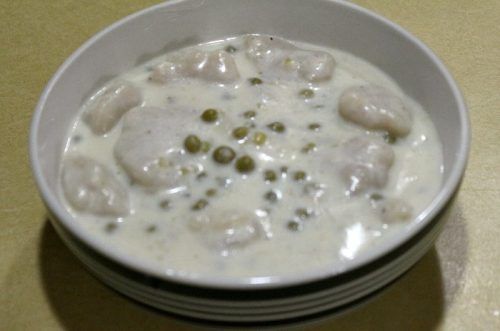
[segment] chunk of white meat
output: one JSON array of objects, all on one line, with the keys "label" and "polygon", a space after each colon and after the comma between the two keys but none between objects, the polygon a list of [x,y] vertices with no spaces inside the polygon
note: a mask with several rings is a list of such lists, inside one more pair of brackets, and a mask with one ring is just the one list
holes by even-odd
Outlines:
[{"label": "chunk of white meat", "polygon": [[196,51],[186,55],[183,65],[183,71],[187,76],[200,78],[210,82],[223,83],[221,84],[231,83],[239,79],[239,72],[233,56],[223,51],[216,51],[208,52]]},{"label": "chunk of white meat", "polygon": [[391,147],[387,144],[381,141],[366,137],[359,136],[351,139],[341,145],[338,160],[340,174],[344,182],[347,184],[349,193],[356,193],[361,192],[369,188],[381,188],[385,186],[388,178],[389,171],[394,161],[394,153]]},{"label": "chunk of white meat", "polygon": [[377,208],[381,217],[384,222],[389,224],[407,221],[412,217],[413,211],[412,207],[408,203],[401,199],[397,198],[390,198],[382,201],[377,205]]},{"label": "chunk of white meat", "polygon": [[320,82],[330,80],[333,74],[336,62],[331,54],[321,51],[305,50],[299,48],[287,41],[279,38],[260,35],[250,35],[245,38],[246,55],[256,66],[265,78],[286,80],[301,79],[310,82]]},{"label": "chunk of white meat", "polygon": [[178,78],[181,74],[181,67],[177,64],[168,61],[159,64],[153,67],[152,71],[149,77],[150,81],[160,84],[165,84],[168,82]]},{"label": "chunk of white meat", "polygon": [[340,115],[345,119],[370,130],[383,130],[396,137],[401,137],[405,136],[410,132],[412,124],[412,117],[410,112],[400,98],[390,91],[385,88],[375,85],[369,85],[365,86],[357,86],[346,89],[340,97],[338,108]]},{"label": "chunk of white meat", "polygon": [[280,38],[261,35],[249,35],[245,37],[245,44],[246,54],[248,58],[256,63],[265,67],[268,67],[276,63],[277,59],[284,60],[288,53],[289,53],[297,49],[292,43]]},{"label": "chunk of white meat", "polygon": [[237,81],[240,77],[236,63],[232,55],[226,52],[218,50],[219,51],[193,51],[186,54],[181,58],[174,59],[160,64],[154,67],[150,76],[150,80],[160,84],[164,84],[171,81],[188,77],[201,79],[210,82],[222,84],[228,84]]},{"label": "chunk of white meat", "polygon": [[85,106],[86,110],[84,116],[83,115],[84,120],[94,133],[100,135],[106,134],[108,132],[115,126],[126,112],[142,103],[142,94],[138,88],[126,82],[118,82],[106,87],[100,92],[92,98],[90,99],[89,103]]},{"label": "chunk of white meat", "polygon": [[188,224],[189,229],[199,236],[204,243],[209,247],[224,253],[236,248],[243,248],[265,236],[261,218],[255,213],[239,209],[225,209],[215,208],[206,213],[201,213],[191,218]]},{"label": "chunk of white meat", "polygon": [[63,161],[62,174],[62,186],[66,199],[75,210],[90,213],[101,216],[126,216],[129,212],[129,201],[128,192],[124,185],[120,182],[107,167],[90,158],[79,156],[70,156]]},{"label": "chunk of white meat", "polygon": [[[197,113],[192,110],[177,108],[165,109],[153,107],[139,107],[131,110],[124,116],[122,131],[114,148],[114,154],[117,161],[134,183],[142,186],[149,190],[155,191],[161,189],[178,190],[183,188],[181,179],[183,168],[198,168],[197,160],[187,156],[183,150],[183,141],[188,134],[202,132],[201,121],[197,120]],[[188,132],[183,130],[192,130]]]},{"label": "chunk of white meat", "polygon": [[312,82],[318,82],[330,80],[332,76],[335,65],[336,64],[334,59],[329,53],[316,51],[314,52],[308,52],[305,54],[300,54],[299,59],[300,66],[299,69],[299,73],[303,79]]}]

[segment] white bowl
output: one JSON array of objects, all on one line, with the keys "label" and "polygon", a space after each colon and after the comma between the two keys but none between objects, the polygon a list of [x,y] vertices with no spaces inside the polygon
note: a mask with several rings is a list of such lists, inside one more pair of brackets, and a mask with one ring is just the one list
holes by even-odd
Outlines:
[{"label": "white bowl", "polygon": [[[423,255],[437,235],[444,219],[442,217],[458,188],[463,175],[469,150],[470,130],[467,110],[456,84],[440,60],[421,42],[399,26],[365,9],[344,1],[316,0],[281,0],[265,1],[243,0],[185,0],[163,3],[129,16],[110,26],[94,36],[65,61],[47,85],[36,108],[31,126],[30,145],[31,165],[39,190],[56,226],[78,242],[90,248],[107,262],[98,263],[117,265],[129,272],[152,277],[158,281],[199,288],[218,289],[222,291],[269,290],[299,287],[309,284],[327,284],[320,290],[308,291],[317,295],[329,288],[358,284],[355,279],[363,279],[397,260],[399,266],[367,289],[374,291],[401,275]],[[444,160],[442,188],[432,202],[407,229],[397,236],[388,238],[374,249],[361,254],[346,266],[345,272],[337,275],[327,268],[283,277],[249,278],[202,277],[190,278],[180,275],[167,275],[157,266],[126,255],[106,242],[89,234],[68,213],[58,195],[58,174],[65,136],[83,101],[103,82],[153,57],[177,48],[247,33],[260,33],[281,36],[288,39],[339,48],[367,60],[380,68],[393,78],[408,95],[420,103],[429,114],[437,129],[443,145]]]}]

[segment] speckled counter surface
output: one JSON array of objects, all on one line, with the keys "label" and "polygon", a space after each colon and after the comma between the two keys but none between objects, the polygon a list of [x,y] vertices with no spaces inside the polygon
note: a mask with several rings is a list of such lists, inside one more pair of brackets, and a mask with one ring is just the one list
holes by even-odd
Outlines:
[{"label": "speckled counter surface", "polygon": [[[65,58],[93,34],[123,16],[158,2],[153,0],[55,1],[17,0],[0,3],[0,268],[0,330],[190,330],[189,326],[143,308],[118,295],[91,277],[65,247],[46,220],[46,212],[39,198],[30,173],[27,148],[29,124],[35,104],[45,84]],[[333,320],[324,321],[310,328],[317,330],[500,330],[500,29],[500,1],[496,0],[416,0],[406,1],[364,0],[356,2],[398,23],[413,33],[433,49],[449,68],[461,87],[470,109],[473,132],[472,150],[467,171],[459,197],[455,216],[447,225],[436,246],[409,273],[383,294],[363,307]]]}]

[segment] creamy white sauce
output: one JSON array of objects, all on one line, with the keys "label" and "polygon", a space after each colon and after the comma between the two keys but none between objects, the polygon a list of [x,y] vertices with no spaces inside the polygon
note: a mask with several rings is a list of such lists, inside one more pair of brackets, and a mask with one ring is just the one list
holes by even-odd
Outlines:
[{"label": "creamy white sauce", "polygon": [[[195,77],[174,80],[161,85],[148,80],[150,68],[177,54],[167,54],[131,70],[117,78],[137,86],[142,94],[142,105],[162,108],[167,112],[183,108],[197,125],[177,127],[183,136],[195,134],[211,142],[212,148],[209,153],[189,155],[208,175],[200,180],[193,172],[183,176],[179,190],[148,190],[136,184],[131,185],[131,180],[115,158],[114,149],[122,130],[122,120],[104,136],[94,135],[80,115],[69,132],[65,154],[70,155],[83,155],[106,165],[129,190],[130,215],[118,218],[102,217],[78,211],[67,205],[74,218],[96,237],[100,237],[132,256],[149,261],[161,272],[211,276],[223,275],[231,277],[280,276],[327,268],[341,271],[345,261],[355,259],[360,252],[371,249],[386,238],[406,227],[433,198],[441,185],[442,151],[435,129],[424,110],[404,93],[392,79],[366,61],[339,50],[322,48],[307,44],[295,43],[299,48],[326,51],[335,57],[336,64],[331,81],[309,83],[303,80],[265,80],[245,54],[242,37],[193,47],[203,50],[223,49],[230,44],[239,49],[233,54],[240,76],[235,84],[216,84]],[[382,140],[383,132],[367,130],[342,118],[337,111],[339,95],[349,86],[375,84],[385,87],[400,97],[411,112],[413,123],[409,134],[390,145],[395,155],[394,163],[390,169],[387,183],[382,189],[373,189],[357,194],[349,194],[345,182],[340,178],[334,160],[341,144],[349,139],[360,135]],[[256,216],[258,235],[245,245],[228,247],[212,244],[217,238],[207,237],[210,229],[193,230],[193,219],[205,215],[213,215],[226,210],[230,213],[242,211]],[[375,192],[385,197],[402,199],[411,206],[412,216],[408,221],[385,223],[369,195]],[[219,145],[230,145],[239,157],[244,154],[252,155],[257,167],[251,173],[243,175],[235,170],[234,164],[220,165],[212,160],[212,151]],[[258,147],[249,139],[243,144],[230,136],[235,126],[250,126],[250,138],[256,130],[267,134],[266,144]],[[298,231],[290,230],[287,223],[295,218],[296,208],[308,208],[315,214],[300,223]],[[214,108],[223,113],[217,125],[200,122],[200,115],[206,108]],[[324,194],[318,199],[304,195],[303,190],[308,183],[323,184]],[[286,127],[285,133],[274,133],[267,128],[268,123],[281,121]],[[275,182],[267,183],[263,178],[263,171],[271,169],[279,176]],[[309,178],[304,183],[293,180],[294,171],[304,170]],[[200,211],[192,211],[193,204],[203,197],[209,204]],[[277,192],[280,199],[273,204],[263,197],[270,190]],[[314,90],[314,97],[305,100],[298,92],[306,88]],[[302,147],[311,142],[316,143],[316,151],[302,153]],[[253,121],[245,118],[243,112],[254,109],[258,114]],[[248,80],[253,77],[262,77],[263,84],[252,86]],[[227,188],[221,187],[221,178],[228,178],[231,183]],[[320,123],[318,132],[307,128],[310,123]],[[216,188],[216,196],[206,197],[205,191]],[[158,205],[167,198],[170,206],[165,210]],[[288,167],[287,173],[282,175],[279,169],[284,166]]]}]

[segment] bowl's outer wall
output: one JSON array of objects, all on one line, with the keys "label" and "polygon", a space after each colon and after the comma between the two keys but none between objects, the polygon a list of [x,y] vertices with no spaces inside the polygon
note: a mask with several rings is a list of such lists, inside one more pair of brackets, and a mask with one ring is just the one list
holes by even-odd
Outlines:
[{"label": "bowl's outer wall", "polygon": [[[247,33],[262,33],[282,36],[289,39],[334,47],[350,52],[367,60],[382,69],[401,85],[404,90],[427,110],[438,130],[444,153],[444,183],[450,187],[442,200],[449,198],[458,185],[459,177],[463,173],[468,147],[468,120],[461,96],[446,70],[422,44],[411,39],[399,28],[365,10],[347,3],[324,0],[242,0],[238,1],[224,0],[186,0],[182,1],[170,1],[130,16],[123,21],[118,22],[93,37],[67,60],[49,83],[40,100],[32,123],[31,157],[37,183],[48,206],[76,236],[98,246],[96,240],[82,235],[83,231],[76,222],[70,222],[71,217],[58,199],[58,172],[66,135],[83,102],[103,83],[122,72],[163,53],[185,46]],[[439,210],[431,210],[435,215]]]}]

